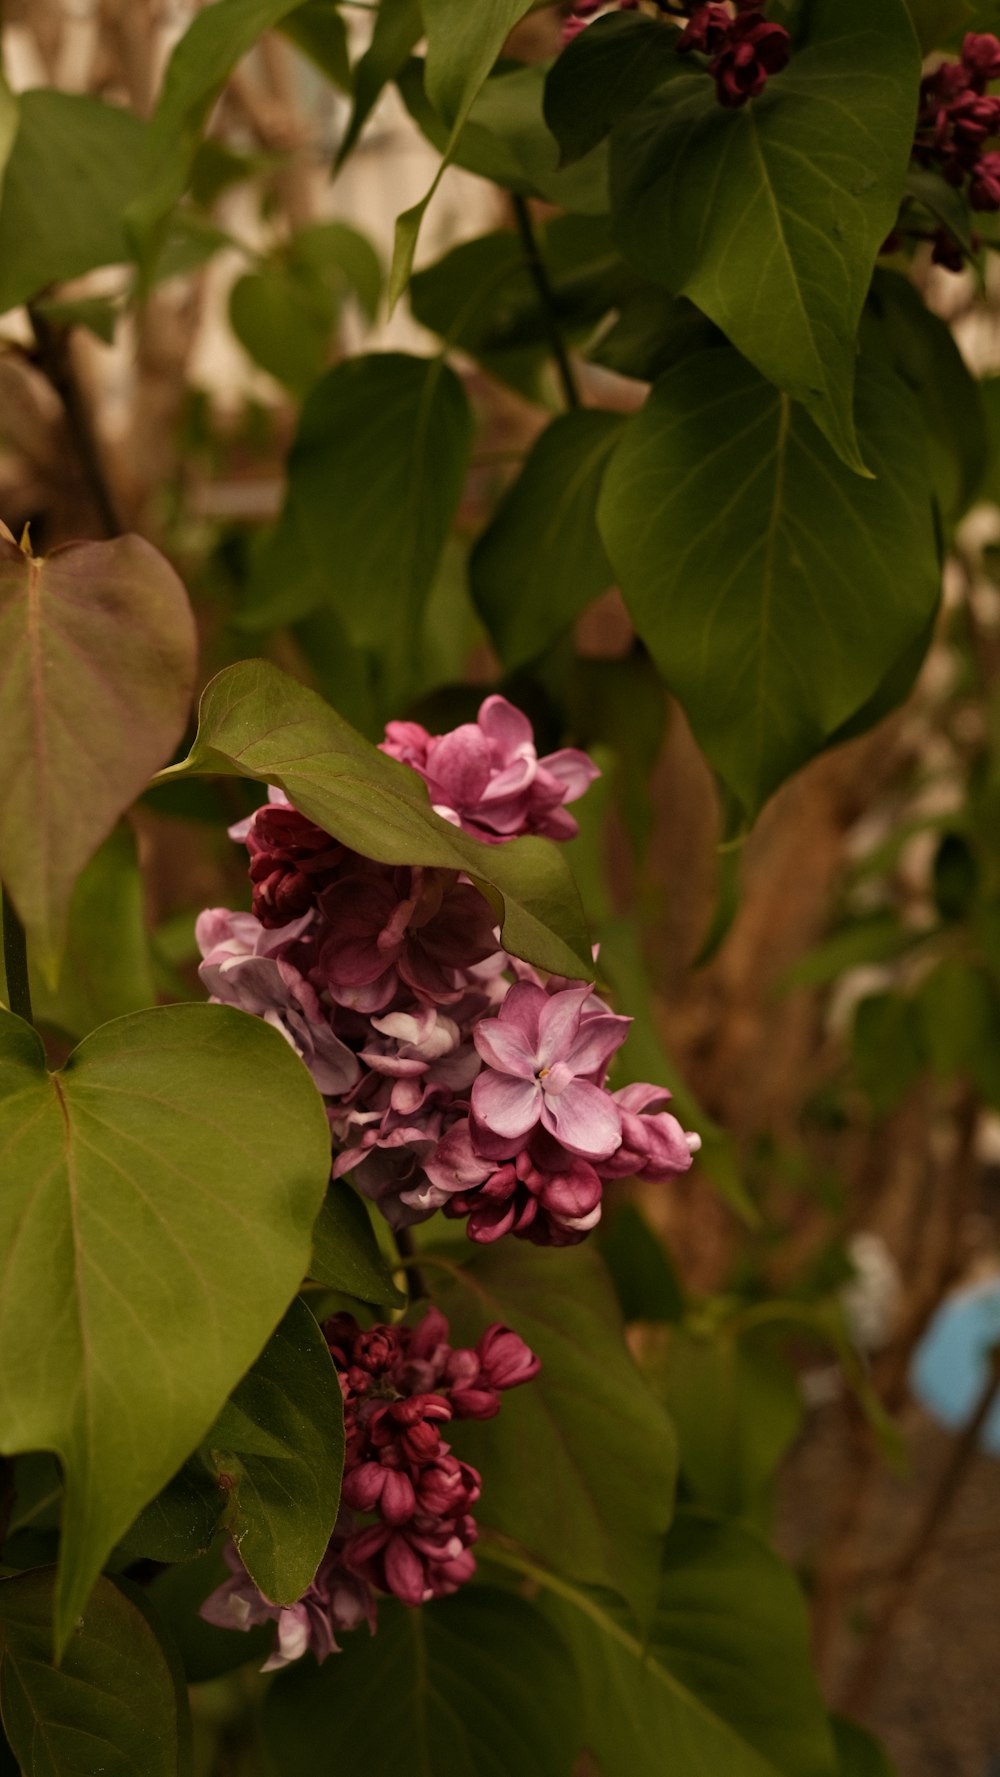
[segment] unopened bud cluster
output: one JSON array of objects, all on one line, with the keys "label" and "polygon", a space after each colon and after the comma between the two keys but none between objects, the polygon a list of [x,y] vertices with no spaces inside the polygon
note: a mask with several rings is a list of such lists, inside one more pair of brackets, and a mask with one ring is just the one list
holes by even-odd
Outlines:
[{"label": "unopened bud cluster", "polygon": [[[575,1244],[599,1222],[604,1182],[628,1176],[659,1181],[685,1171],[698,1144],[665,1108],[668,1092],[644,1083],[610,1091],[606,1074],[631,1022],[612,1013],[588,983],[541,977],[501,949],[491,905],[458,871],[380,865],[341,846],[273,791],[271,802],[233,832],[249,849],[254,911],[209,910],[197,922],[202,977],[215,1000],[236,1005],[271,1022],[300,1053],[326,1102],[337,1176],[347,1174],[396,1229],[424,1220],[438,1210],[465,1220],[470,1239],[486,1243],[508,1233],[542,1244]],[[414,723],[390,723],[383,749],[423,776],[438,814],[489,844],[526,834],[566,839],[577,830],[564,805],[582,794],[597,773],[587,756],[571,748],[539,759],[528,720],[502,698],[490,697],[473,723],[437,737]]]},{"label": "unopened bud cluster", "polygon": [[540,1362],[517,1335],[498,1322],[488,1327],[474,1348],[451,1347],[446,1317],[433,1306],[416,1327],[377,1325],[364,1330],[349,1314],[336,1315],[323,1326],[343,1395],[346,1445],[341,1507],[331,1542],[312,1584],[302,1598],[288,1607],[271,1604],[252,1582],[232,1545],[226,1553],[232,1576],[202,1605],[201,1616],[219,1627],[244,1629],[273,1619],[277,1624],[277,1645],[264,1670],[280,1667],[311,1649],[319,1662],[337,1649],[336,1635],[365,1623],[375,1632],[379,1595],[392,1595],[411,1607],[454,1592],[474,1574],[477,1528],[472,1512],[483,1485],[478,1471],[455,1456],[443,1433],[451,1421],[492,1418],[500,1409],[500,1393],[534,1378]]},{"label": "unopened bud cluster", "polygon": [[[936,171],[953,187],[963,191],[973,212],[1000,211],[1000,151],[988,145],[1000,134],[1000,96],[987,94],[986,85],[1000,77],[1000,39],[989,33],[968,33],[965,38],[960,59],[943,61],[922,79],[913,159],[919,166]],[[964,260],[961,245],[943,225],[935,231],[933,259],[951,270],[961,270]]]},{"label": "unopened bud cluster", "polygon": [[[786,28],[765,18],[762,0],[708,0],[692,7],[677,7],[668,0],[654,0],[657,10],[685,23],[676,44],[679,53],[696,53],[707,58],[708,71],[715,82],[718,101],[728,109],[737,109],[762,92],[770,77],[784,69],[789,60],[790,38]],[[605,5],[605,0],[577,0],[563,27],[563,41],[570,42]],[[618,10],[636,10],[640,0],[619,0]]]}]

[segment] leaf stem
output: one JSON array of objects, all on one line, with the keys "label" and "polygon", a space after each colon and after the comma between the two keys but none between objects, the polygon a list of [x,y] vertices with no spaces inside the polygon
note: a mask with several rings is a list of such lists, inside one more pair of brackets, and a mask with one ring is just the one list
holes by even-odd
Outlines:
[{"label": "leaf stem", "polygon": [[560,329],[555,295],[539,247],[527,201],[522,195],[514,193],[511,198],[523,247],[526,264],[536,288],[545,318],[549,344],[555,361],[567,408],[578,409],[581,405],[581,398]]},{"label": "leaf stem", "polygon": [[104,534],[109,538],[121,535],[126,528],[107,474],[96,432],[72,360],[69,328],[51,323],[34,305],[28,304],[28,312],[36,342],[35,360],[62,402],[68,428],[95,512]]},{"label": "leaf stem", "polygon": [[32,1022],[32,1013],[25,932],[7,890],[2,890],[2,903],[3,952],[8,1001],[11,1011],[28,1022]]}]

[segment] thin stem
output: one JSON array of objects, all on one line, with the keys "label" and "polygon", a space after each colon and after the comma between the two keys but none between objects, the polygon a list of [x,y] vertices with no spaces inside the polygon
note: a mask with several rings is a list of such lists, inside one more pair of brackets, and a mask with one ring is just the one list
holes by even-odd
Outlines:
[{"label": "thin stem", "polygon": [[32,1010],[28,972],[27,949],[24,929],[8,893],[5,889],[2,894],[3,953],[9,1006],[11,1011],[28,1022],[32,1022]]},{"label": "thin stem", "polygon": [[991,1350],[986,1380],[972,1414],[952,1446],[951,1452],[910,1538],[889,1577],[886,1594],[875,1617],[845,1699],[845,1707],[853,1714],[863,1713],[879,1681],[898,1618],[945,1521],[949,1515],[969,1467],[978,1449],[981,1430],[1000,1395],[1000,1344]]},{"label": "thin stem", "polygon": [[519,194],[512,194],[512,201],[528,269],[536,288],[545,317],[548,340],[556,365],[566,404],[569,409],[578,409],[581,405],[580,395],[560,330],[556,299],[537,241],[527,200]]},{"label": "thin stem", "polygon": [[68,427],[98,520],[107,538],[119,536],[126,528],[107,474],[100,447],[72,360],[69,329],[52,323],[33,305],[29,305],[28,311],[36,341],[36,361],[62,401]]}]

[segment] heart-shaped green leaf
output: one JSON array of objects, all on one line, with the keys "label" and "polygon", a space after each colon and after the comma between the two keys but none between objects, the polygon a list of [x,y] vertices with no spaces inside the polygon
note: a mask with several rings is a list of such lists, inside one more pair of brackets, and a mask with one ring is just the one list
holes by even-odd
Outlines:
[{"label": "heart-shaped green leaf", "polygon": [[593,979],[593,966],[578,895],[569,868],[554,843],[536,838],[519,839],[498,847],[481,844],[433,813],[422,780],[409,768],[391,760],[344,722],[320,697],[266,662],[247,660],[218,674],[203,694],[195,744],[187,760],[159,775],[162,783],[184,775],[217,773],[243,776],[281,787],[300,811],[354,850],[377,861],[459,870],[468,873],[498,909],[505,948],[543,968],[580,979]]},{"label": "heart-shaped green leaf", "polygon": [[608,1276],[595,1250],[578,1248],[563,1252],[525,1247],[513,1252],[488,1250],[444,1285],[435,1284],[435,1299],[451,1321],[454,1340],[472,1345],[490,1322],[508,1323],[541,1359],[542,1369],[529,1385],[506,1397],[496,1419],[453,1428],[456,1451],[479,1468],[485,1480],[476,1519],[511,1538],[557,1573],[619,1592],[644,1627],[655,1605],[660,1545],[672,1515],[676,1465],[675,1442],[670,1422],[635,1368],[624,1343],[620,1314]]},{"label": "heart-shaped green leaf", "polygon": [[37,561],[0,537],[0,657],[5,665],[0,691],[0,878],[6,884],[40,962],[52,971],[60,947],[69,899],[77,875],[152,774],[172,753],[186,722],[194,678],[196,638],[193,619],[183,586],[165,559],[140,537],[126,536],[111,542],[70,544]]},{"label": "heart-shaped green leaf", "polygon": [[858,391],[859,432],[877,480],[863,483],[839,462],[806,414],[765,384],[738,355],[721,347],[698,353],[662,376],[637,418],[630,421],[606,473],[599,510],[600,530],[635,623],[667,684],[677,695],[710,762],[751,816],[784,778],[815,754],[868,702],[897,661],[925,634],[939,597],[940,572],[921,415],[909,390],[880,364],[861,367]]},{"label": "heart-shaped green leaf", "polygon": [[789,66],[771,79],[762,94],[734,112],[719,105],[713,83],[703,72],[669,82],[612,134],[611,185],[619,245],[638,270],[693,300],[770,381],[804,403],[843,460],[857,471],[867,467],[855,438],[852,403],[857,327],[877,255],[897,216],[912,145],[921,63],[905,0],[811,0],[804,38],[795,44]]},{"label": "heart-shaped green leaf", "polygon": [[47,1073],[42,1045],[31,1028],[4,1011],[0,1019],[0,1247],[7,1259],[0,1283],[0,1449],[7,1453],[52,1449],[63,1463],[66,1485],[56,1627],[62,1646],[110,1549],[203,1436],[283,1313],[308,1265],[311,1229],[329,1175],[329,1133],[320,1097],[297,1055],[265,1022],[225,1007],[182,1005],[138,1013],[104,1026],[83,1041],[58,1075]]},{"label": "heart-shaped green leaf", "polygon": [[295,1300],[248,1374],[237,1386],[205,1441],[205,1455],[226,1495],[225,1522],[246,1568],[265,1597],[278,1604],[294,1603],[306,1591],[325,1552],[337,1517],[344,1452],[343,1402],[335,1368],[317,1322],[303,1301]]},{"label": "heart-shaped green leaf", "polygon": [[67,1644],[58,1667],[52,1661],[52,1622],[56,1572],[50,1568],[40,1568],[0,1581],[0,1703],[4,1729],[24,1777],[93,1777],[98,1771],[121,1777],[141,1772],[143,1777],[187,1777],[191,1767],[189,1705],[180,1675],[135,1593],[127,1594],[106,1577],[99,1580]]}]

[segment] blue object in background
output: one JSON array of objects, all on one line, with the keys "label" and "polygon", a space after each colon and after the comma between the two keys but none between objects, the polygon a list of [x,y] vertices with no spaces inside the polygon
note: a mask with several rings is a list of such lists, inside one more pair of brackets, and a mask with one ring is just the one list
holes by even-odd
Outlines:
[{"label": "blue object in background", "polygon": [[[988,1379],[988,1351],[1000,1341],[1000,1277],[959,1291],[944,1300],[917,1349],[911,1369],[910,1383],[917,1400],[940,1422],[950,1428],[959,1428],[970,1420]],[[1000,1457],[1000,1398],[987,1418],[981,1436],[982,1446]]]}]

